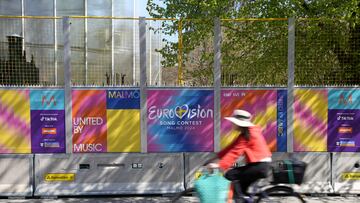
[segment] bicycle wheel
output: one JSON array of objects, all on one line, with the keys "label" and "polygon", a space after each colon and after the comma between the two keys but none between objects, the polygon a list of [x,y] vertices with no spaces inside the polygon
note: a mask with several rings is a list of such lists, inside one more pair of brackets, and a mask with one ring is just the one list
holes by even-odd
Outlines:
[{"label": "bicycle wheel", "polygon": [[195,189],[194,188],[190,188],[178,193],[172,198],[171,199],[171,203],[190,203],[194,202],[194,200],[195,196],[194,198],[192,195],[195,191]]},{"label": "bicycle wheel", "polygon": [[290,203],[288,202],[295,203],[305,203],[306,201],[301,197],[299,193],[294,192],[294,191],[291,187],[283,186],[276,186],[269,188],[262,192],[256,202],[259,203]]}]

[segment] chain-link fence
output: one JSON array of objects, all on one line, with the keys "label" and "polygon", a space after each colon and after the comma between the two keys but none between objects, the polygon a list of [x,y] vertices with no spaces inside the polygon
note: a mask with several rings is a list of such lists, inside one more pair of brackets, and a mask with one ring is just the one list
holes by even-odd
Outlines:
[{"label": "chain-link fence", "polygon": [[298,19],[296,22],[296,48],[295,52],[296,56],[295,83],[298,85],[322,86],[327,85],[360,85],[360,22],[352,20],[326,19]]},{"label": "chain-link fence", "polygon": [[[89,17],[70,17],[71,27],[70,31],[72,84],[76,86],[138,86],[140,82],[139,19],[135,18],[100,17],[95,16]],[[213,86],[214,50],[214,19],[146,19],[147,86]],[[288,19],[221,19],[222,40],[221,47],[221,76],[222,86],[286,86],[288,81]],[[64,86],[64,61],[63,54],[64,49],[63,17],[18,17],[0,16],[0,85],[17,85]],[[315,86],[334,85],[360,85],[360,74],[359,58],[360,48],[360,26],[357,21],[326,19],[297,19],[295,26],[295,84]]]},{"label": "chain-link fence", "polygon": [[249,19],[227,20],[222,21],[223,40],[222,41],[222,86],[265,86],[270,85],[275,86],[287,86],[287,57],[288,49],[287,45],[288,41],[288,23],[287,19]]},{"label": "chain-link fence", "polygon": [[5,85],[39,85],[50,86],[57,85],[57,79],[56,75],[57,71],[57,56],[56,58],[58,44],[55,38],[56,34],[58,31],[54,26],[56,18],[50,17],[23,17],[21,18],[0,18],[1,33],[0,34],[1,39],[0,42],[0,61],[1,67],[0,84]]}]

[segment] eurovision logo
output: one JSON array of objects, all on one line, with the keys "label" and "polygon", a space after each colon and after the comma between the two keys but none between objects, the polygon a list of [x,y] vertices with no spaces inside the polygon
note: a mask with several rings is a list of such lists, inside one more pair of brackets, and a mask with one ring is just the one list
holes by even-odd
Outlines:
[{"label": "eurovision logo", "polygon": [[191,108],[186,104],[183,105],[174,107],[175,108],[159,108],[156,106],[151,106],[148,111],[148,119],[152,120],[157,119],[172,119],[177,117],[177,118],[181,119],[185,118],[190,119],[197,118],[195,119],[200,119],[213,118],[213,111],[212,109],[204,108],[200,105],[198,105],[194,108]]}]

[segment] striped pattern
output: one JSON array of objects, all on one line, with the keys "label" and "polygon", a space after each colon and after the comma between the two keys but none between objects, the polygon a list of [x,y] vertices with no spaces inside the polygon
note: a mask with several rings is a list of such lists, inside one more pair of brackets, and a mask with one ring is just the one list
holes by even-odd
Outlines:
[{"label": "striped pattern", "polygon": [[308,89],[296,89],[294,93],[295,97],[294,106],[294,151],[314,151],[318,152],[327,151],[327,131],[328,109],[327,92],[326,90]]},{"label": "striped pattern", "polygon": [[230,144],[237,136],[238,133],[233,131],[232,123],[224,119],[224,117],[231,116],[234,109],[242,109],[250,112],[253,115],[252,122],[261,127],[266,140],[272,152],[277,150],[276,142],[277,128],[277,90],[223,90],[221,93],[221,139],[220,144],[222,149],[223,148]]},{"label": "striped pattern", "polygon": [[30,121],[30,109],[29,90],[0,90],[0,149],[0,153],[31,153]]}]

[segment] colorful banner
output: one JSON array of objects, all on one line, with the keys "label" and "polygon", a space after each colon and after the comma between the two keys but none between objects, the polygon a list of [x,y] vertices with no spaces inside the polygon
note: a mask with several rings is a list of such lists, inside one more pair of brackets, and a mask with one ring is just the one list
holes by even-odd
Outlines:
[{"label": "colorful banner", "polygon": [[213,121],[214,117],[214,96],[212,90],[149,90],[147,93],[148,97],[147,104],[147,134],[148,152],[199,152],[214,151],[214,125]]},{"label": "colorful banner", "polygon": [[141,152],[141,146],[140,123],[140,90],[107,90],[107,134],[108,152]]},{"label": "colorful banner", "polygon": [[0,90],[0,153],[31,153],[31,148],[30,107],[29,90]]},{"label": "colorful banner", "polygon": [[30,93],[31,121],[31,147],[33,153],[65,153],[65,122],[64,99],[64,90],[31,90]]},{"label": "colorful banner", "polygon": [[91,153],[96,152],[107,152],[107,129],[106,122],[107,118],[106,105],[106,97],[107,95],[105,90],[72,90],[72,107],[73,141],[73,153],[83,152],[87,152]]},{"label": "colorful banner", "polygon": [[330,89],[328,96],[329,105],[328,116],[328,152],[356,152],[360,151],[360,89]]},{"label": "colorful banner", "polygon": [[294,151],[313,151],[322,152],[327,151],[327,131],[328,109],[328,103],[327,90],[315,89],[296,89],[294,92]]},{"label": "colorful banner", "polygon": [[[282,103],[281,104],[283,108],[278,109],[277,106],[278,99],[277,98],[277,90],[222,90],[221,93],[221,148],[224,148],[228,145],[238,136],[238,132],[234,131],[233,128],[232,123],[224,118],[232,115],[234,109],[240,109],[245,110],[249,112],[253,115],[252,119],[253,123],[254,123],[262,128],[264,136],[269,146],[272,151],[282,151],[285,147],[277,147],[277,136],[286,137],[286,131],[279,131],[279,135],[277,130],[282,129],[277,126],[277,110],[284,112],[284,105],[286,105],[285,99],[286,93],[280,94]],[[284,114],[282,114],[281,120],[284,125]],[[285,141],[286,144],[286,138]]]}]

